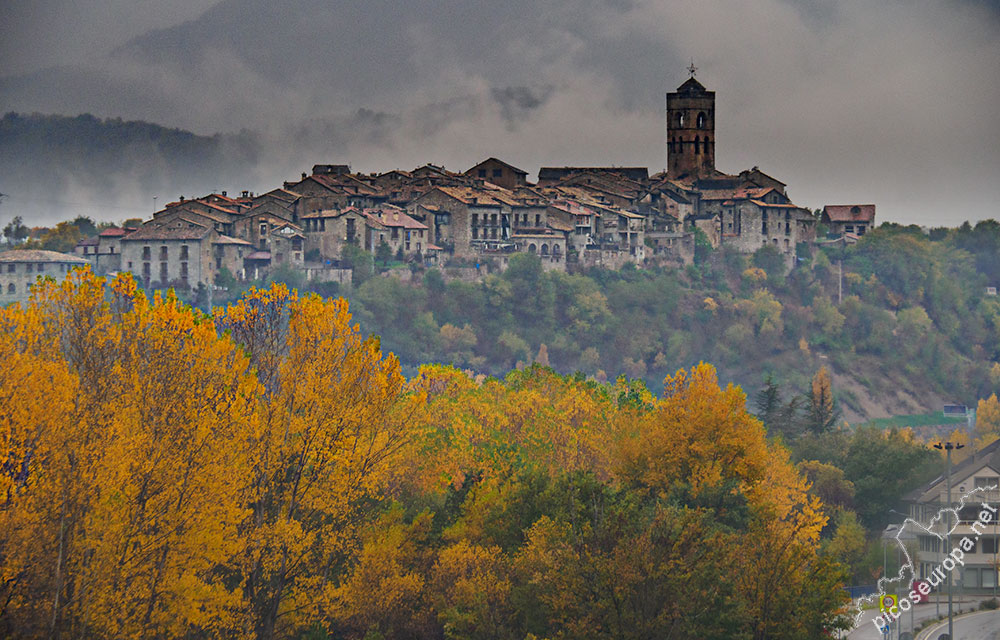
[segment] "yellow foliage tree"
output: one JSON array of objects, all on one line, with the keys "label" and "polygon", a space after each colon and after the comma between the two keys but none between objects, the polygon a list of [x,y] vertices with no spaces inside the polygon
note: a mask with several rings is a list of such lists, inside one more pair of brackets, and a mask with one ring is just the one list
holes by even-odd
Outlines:
[{"label": "yellow foliage tree", "polygon": [[980,399],[978,403],[975,417],[976,421],[976,444],[977,448],[985,447],[1000,437],[1000,401],[995,394],[991,394],[990,398]]}]

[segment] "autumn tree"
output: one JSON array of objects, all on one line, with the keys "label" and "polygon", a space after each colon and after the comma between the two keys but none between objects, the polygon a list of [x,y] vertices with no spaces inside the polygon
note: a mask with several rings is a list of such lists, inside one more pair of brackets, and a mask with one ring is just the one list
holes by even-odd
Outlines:
[{"label": "autumn tree", "polygon": [[252,290],[236,304],[217,312],[216,325],[232,334],[248,350],[268,393],[251,434],[250,470],[244,490],[250,512],[241,529],[248,542],[243,566],[248,632],[261,639],[281,636],[311,620],[321,620],[333,605],[332,578],[350,553],[366,515],[359,509],[364,499],[377,497],[385,465],[404,442],[402,408],[397,404],[404,385],[397,360],[391,355],[383,358],[377,338],[364,338],[352,322],[345,300],[324,300],[314,295],[301,298],[278,284],[266,291]]},{"label": "autumn tree", "polygon": [[1000,401],[995,394],[991,394],[989,398],[980,399],[978,403],[975,417],[976,427],[976,445],[978,449],[986,446],[1000,437]]},{"label": "autumn tree", "polygon": [[812,379],[810,401],[806,423],[807,428],[814,433],[821,433],[828,430],[834,426],[839,417],[839,410],[836,405],[833,395],[832,383],[830,374],[825,366],[819,369]]}]

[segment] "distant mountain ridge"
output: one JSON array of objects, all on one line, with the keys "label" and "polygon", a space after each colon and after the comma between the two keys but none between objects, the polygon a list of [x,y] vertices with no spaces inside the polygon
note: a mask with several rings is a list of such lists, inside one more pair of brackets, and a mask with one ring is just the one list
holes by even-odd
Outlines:
[{"label": "distant mountain ridge", "polygon": [[[149,216],[152,196],[159,195],[162,203],[178,194],[207,192],[220,185],[245,184],[257,164],[260,153],[260,143],[255,133],[203,135],[142,121],[127,121],[120,119],[101,119],[89,114],[70,116],[10,113],[0,119],[0,191],[8,195],[0,211],[0,216],[22,215],[28,224],[51,223],[78,213],[109,220],[131,217],[120,213],[134,207],[136,216]],[[106,215],[92,210],[80,211],[71,207],[101,207],[101,202],[108,207]]]}]

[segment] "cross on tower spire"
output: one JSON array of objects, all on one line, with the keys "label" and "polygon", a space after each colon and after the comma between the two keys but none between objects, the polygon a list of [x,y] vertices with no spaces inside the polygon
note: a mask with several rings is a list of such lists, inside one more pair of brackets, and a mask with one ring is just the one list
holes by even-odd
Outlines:
[{"label": "cross on tower spire", "polygon": [[693,58],[691,58],[690,66],[686,69],[689,73],[691,78],[694,78],[697,70],[693,62]]}]

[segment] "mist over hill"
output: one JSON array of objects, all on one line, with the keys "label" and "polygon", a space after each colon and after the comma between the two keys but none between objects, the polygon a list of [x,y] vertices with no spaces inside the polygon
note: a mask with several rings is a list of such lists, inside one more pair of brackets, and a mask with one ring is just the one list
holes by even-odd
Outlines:
[{"label": "mist over hill", "polygon": [[100,119],[88,114],[71,117],[52,115],[6,113],[0,120],[0,188],[6,196],[0,209],[0,217],[22,216],[28,225],[46,224],[80,215],[87,215],[97,220],[119,220],[131,217],[150,217],[154,204],[152,198],[157,195],[159,206],[180,194],[198,194],[247,180],[260,158],[259,136],[250,132],[204,136],[179,129],[172,129],[146,122]]}]

